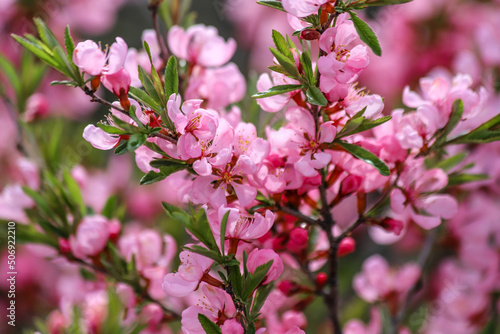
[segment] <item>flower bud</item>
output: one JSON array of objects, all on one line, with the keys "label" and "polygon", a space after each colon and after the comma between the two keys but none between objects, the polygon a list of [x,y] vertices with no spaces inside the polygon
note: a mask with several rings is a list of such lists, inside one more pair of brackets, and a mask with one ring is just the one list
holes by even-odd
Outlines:
[{"label": "flower bud", "polygon": [[300,37],[305,40],[315,40],[319,39],[321,35],[317,30],[313,29],[304,29],[306,30],[302,30],[301,33]]},{"label": "flower bud", "polygon": [[122,68],[117,72],[110,75],[104,75],[102,81],[103,85],[109,90],[113,92],[119,98],[124,95],[128,94],[131,82],[131,78],[129,74],[126,70]]},{"label": "flower bud", "polygon": [[354,252],[356,244],[356,243],[354,239],[350,237],[345,237],[340,243],[338,249],[338,256],[341,257],[349,254],[353,252]]},{"label": "flower bud", "polygon": [[289,239],[287,246],[288,251],[295,253],[297,253],[301,251],[306,247],[307,247],[308,237],[308,231],[302,228],[295,228],[290,232]]},{"label": "flower bud", "polygon": [[363,179],[361,176],[350,174],[341,182],[340,189],[340,194],[343,196],[348,196],[357,191],[359,188]]},{"label": "flower bud", "polygon": [[328,279],[328,277],[326,273],[321,272],[317,274],[316,279],[316,283],[319,288],[322,288],[326,283]]},{"label": "flower bud", "polygon": [[71,247],[69,242],[67,239],[59,238],[58,242],[60,251],[64,254],[66,253],[70,253],[71,251]]},{"label": "flower bud", "polygon": [[29,97],[26,103],[26,109],[23,115],[23,119],[27,122],[31,122],[37,119],[41,119],[47,115],[49,111],[49,103],[47,99],[43,94],[39,93],[35,93]]},{"label": "flower bud", "polygon": [[386,231],[391,232],[398,236],[400,235],[404,225],[402,221],[387,217],[378,224],[380,226],[386,230]]}]

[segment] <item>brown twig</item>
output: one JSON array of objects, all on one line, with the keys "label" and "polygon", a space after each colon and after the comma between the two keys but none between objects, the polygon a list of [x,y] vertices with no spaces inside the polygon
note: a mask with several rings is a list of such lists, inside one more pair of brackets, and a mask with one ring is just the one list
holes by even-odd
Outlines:
[{"label": "brown twig", "polygon": [[149,3],[148,9],[151,11],[153,27],[156,33],[157,41],[159,45],[160,49],[161,57],[165,65],[166,64],[167,64],[169,56],[168,50],[166,46],[166,44],[162,36],[158,22],[158,10],[161,3],[162,2],[158,0],[154,1],[154,0]]}]

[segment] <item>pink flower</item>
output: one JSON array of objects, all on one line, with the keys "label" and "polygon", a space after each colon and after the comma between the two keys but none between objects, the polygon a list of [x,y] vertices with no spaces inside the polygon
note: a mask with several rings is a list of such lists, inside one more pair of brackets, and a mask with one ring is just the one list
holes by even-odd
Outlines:
[{"label": "pink flower", "polygon": [[265,235],[270,230],[274,223],[275,215],[272,211],[266,210],[265,217],[256,212],[253,216],[244,215],[241,209],[233,208],[228,208],[221,206],[218,210],[218,217],[216,222],[211,223],[214,230],[214,234],[220,234],[220,223],[227,212],[230,211],[228,218],[225,237],[228,238],[238,239],[247,241],[251,241],[259,238]]},{"label": "pink flower", "polygon": [[[265,111],[270,112],[277,112],[283,109],[288,103],[293,95],[294,95],[301,90],[296,90],[294,91],[265,98],[260,98],[256,100],[257,104]],[[259,92],[263,92],[269,89],[274,86],[281,85],[293,85],[300,84],[299,82],[284,75],[276,72],[272,72],[270,79],[269,74],[265,73],[261,74],[257,82],[257,89]]]},{"label": "pink flower", "polygon": [[71,249],[74,255],[79,258],[84,258],[88,256],[93,256],[99,254],[105,247],[110,235],[110,228],[113,226],[107,218],[97,215],[85,217],[78,225],[75,235],[70,237],[70,243]]},{"label": "pink flower", "polygon": [[268,249],[261,249],[263,250],[254,249],[248,256],[247,266],[249,271],[253,274],[258,267],[265,264],[270,261],[274,261],[273,262],[262,284],[265,285],[279,278],[283,270],[283,263],[279,255],[272,250]]},{"label": "pink flower", "polygon": [[369,63],[369,59],[366,47],[360,43],[357,33],[351,21],[345,21],[336,27],[327,29],[322,35],[319,42],[320,48],[328,54],[318,59],[318,69],[321,74],[327,77],[331,77],[340,83],[349,83],[355,80],[358,74],[367,67]]},{"label": "pink flower", "polygon": [[113,135],[109,134],[103,130],[91,124],[89,124],[84,130],[83,134],[83,138],[87,141],[94,147],[101,150],[109,150],[117,146],[120,141],[120,137]]},{"label": "pink flower", "polygon": [[414,285],[417,281],[421,272],[418,264],[407,264],[397,271],[390,268],[386,260],[379,255],[373,255],[363,262],[362,272],[355,276],[353,282],[353,288],[359,296],[368,302],[372,303],[376,301],[382,301],[391,296],[389,294],[396,293],[399,298],[404,298],[404,294],[408,292]]},{"label": "pink flower", "polygon": [[182,251],[179,256],[181,263],[176,273],[170,273],[165,276],[163,284],[163,289],[167,295],[178,297],[182,297],[186,296],[197,289],[202,278],[208,271],[214,261],[201,255],[187,251]]},{"label": "pink flower", "polygon": [[246,92],[246,83],[245,79],[237,67],[234,63],[230,63],[220,68],[209,68],[195,67],[189,81],[185,94],[185,99],[201,99],[205,101],[207,108],[220,110],[233,103],[241,101]]},{"label": "pink flower", "polygon": [[[230,295],[224,291],[218,288],[203,283],[201,290],[204,298],[201,298],[196,306],[192,306],[183,311],[181,320],[183,333],[188,334],[206,334],[198,319],[198,314],[203,314],[216,323],[223,323],[227,322],[236,315],[236,310]],[[235,324],[230,322],[225,329],[234,329],[238,331],[240,330]]]},{"label": "pink flower", "polygon": [[282,3],[284,9],[289,13],[297,17],[305,17],[313,14],[317,14],[321,6],[331,0],[283,0]]},{"label": "pink flower", "polygon": [[102,82],[105,87],[112,92],[118,97],[125,96],[128,94],[131,83],[131,78],[129,74],[125,69],[122,68],[115,73],[103,76]]},{"label": "pink flower", "polygon": [[115,73],[122,69],[126,58],[128,47],[125,41],[121,38],[117,36],[115,44],[114,42],[110,48],[107,56],[96,43],[90,40],[78,43],[74,51],[73,60],[76,66],[86,73],[93,76],[101,74],[110,75]]},{"label": "pink flower", "polygon": [[190,27],[186,30],[178,26],[174,26],[169,30],[168,37],[169,48],[174,55],[191,63],[206,67],[217,67],[226,64],[232,57],[236,49],[236,42],[231,38],[226,42],[219,36],[216,28],[209,27],[199,24]]},{"label": "pink flower", "polygon": [[347,322],[344,328],[344,334],[377,334],[381,333],[382,329],[382,319],[381,314],[379,309],[373,307],[370,311],[371,320],[368,325],[363,324],[363,322],[357,319],[354,319]]},{"label": "pink flower", "polygon": [[395,212],[400,214],[409,210],[411,219],[420,226],[425,229],[430,229],[438,226],[441,222],[441,218],[448,219],[452,218],[456,213],[458,208],[458,204],[455,198],[447,194],[435,194],[440,190],[446,186],[448,182],[448,177],[446,173],[440,169],[425,170],[422,160],[414,160],[410,166],[410,163],[400,176],[398,184],[399,187],[392,190],[391,195],[391,207]]},{"label": "pink flower", "polygon": [[237,319],[233,318],[226,321],[224,323],[221,327],[221,330],[222,334],[244,334],[244,329],[241,325]]}]

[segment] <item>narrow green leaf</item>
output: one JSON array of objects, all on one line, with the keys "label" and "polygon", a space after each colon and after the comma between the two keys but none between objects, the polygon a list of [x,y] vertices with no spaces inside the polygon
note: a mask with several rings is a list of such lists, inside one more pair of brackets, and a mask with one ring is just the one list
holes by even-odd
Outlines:
[{"label": "narrow green leaf", "polygon": [[14,34],[10,35],[20,44],[24,47],[31,52],[41,60],[50,66],[59,71],[59,64],[53,60],[53,56],[47,52],[45,48],[43,48],[40,44],[21,37]]},{"label": "narrow green leaf", "polygon": [[315,86],[316,82],[314,75],[314,72],[312,67],[312,63],[308,51],[303,51],[300,58],[301,62],[307,81],[308,82],[310,86]]},{"label": "narrow green leaf", "polygon": [[121,129],[102,123],[97,123],[97,127],[101,128],[102,130],[106,132],[106,133],[120,135],[127,134],[129,133]]},{"label": "narrow green leaf", "polygon": [[35,18],[34,21],[35,24],[41,40],[51,49],[52,49],[60,45],[57,39],[52,32],[47,26],[42,19],[38,18]]},{"label": "narrow green leaf", "polygon": [[407,3],[412,1],[414,0],[367,0],[362,4],[365,6],[378,6],[395,5]]},{"label": "narrow green leaf", "polygon": [[118,145],[114,151],[115,155],[121,155],[125,154],[129,152],[128,149],[128,143],[126,140],[122,140]]},{"label": "narrow green leaf", "polygon": [[171,56],[168,61],[165,71],[164,86],[165,93],[167,98],[169,98],[173,93],[177,94],[178,92],[179,79],[178,75],[177,62],[176,58],[173,56]]},{"label": "narrow green leaf", "polygon": [[[145,90],[151,99],[159,106],[163,106],[162,100],[160,98],[157,92],[152,78],[143,68],[139,66],[138,68],[139,74],[139,78]],[[161,110],[161,107],[157,109]]]},{"label": "narrow green leaf", "polygon": [[257,93],[252,96],[254,98],[263,98],[272,96],[282,94],[293,91],[298,89],[302,89],[302,85],[280,85],[272,87],[271,88],[265,91]]},{"label": "narrow green leaf", "polygon": [[130,86],[129,93],[130,96],[136,100],[140,101],[153,110],[159,113],[162,109],[160,105],[150,96],[147,93],[140,89],[132,86]]},{"label": "narrow green leaf", "polygon": [[440,137],[444,138],[445,139],[452,131],[457,125],[461,119],[463,114],[464,106],[463,101],[461,100],[455,100],[452,106],[452,111],[450,115],[450,118],[448,122],[444,128],[442,133]]},{"label": "narrow green leaf", "polygon": [[86,208],[80,188],[79,184],[76,181],[67,170],[63,174],[63,179],[64,181],[69,194],[72,200],[77,206],[79,209],[81,216],[85,216],[86,212]]},{"label": "narrow green leaf", "polygon": [[71,80],[61,80],[59,81],[53,81],[49,84],[52,86],[58,85],[62,85],[70,87],[78,87],[79,85],[75,81]]},{"label": "narrow green leaf", "polygon": [[144,40],[144,48],[148,55],[150,61],[151,67],[151,74],[153,85],[162,103],[161,105],[165,107],[166,107],[167,99],[165,95],[164,86],[162,83],[159,75],[155,68],[148,43]]},{"label": "narrow green leaf", "polygon": [[336,137],[341,138],[349,135],[362,125],[361,124],[365,121],[365,119],[362,115],[361,117],[357,117],[349,119]]},{"label": "narrow green leaf", "polygon": [[64,37],[65,47],[67,52],[68,58],[72,61],[73,54],[75,47],[73,39],[70,33],[70,29],[68,24],[65,29],[65,33]]},{"label": "narrow green leaf", "polygon": [[267,284],[269,285],[262,286],[257,289],[251,310],[251,315],[253,319],[257,318],[260,310],[264,304],[273,288],[273,284]]},{"label": "narrow green leaf", "polygon": [[154,168],[168,167],[172,166],[180,168],[187,168],[188,166],[184,161],[175,159],[158,159],[150,161],[150,165]]},{"label": "narrow green leaf", "polygon": [[267,68],[270,69],[270,70],[281,74],[288,75],[288,72],[280,65],[272,65]]},{"label": "narrow green leaf", "polygon": [[282,34],[275,30],[272,30],[272,37],[277,50],[287,58],[294,62],[293,54],[292,53],[288,44],[286,40]]},{"label": "narrow green leaf", "polygon": [[234,292],[237,297],[241,298],[242,290],[242,283],[243,279],[240,270],[240,268],[239,263],[238,265],[230,266],[229,269],[229,275],[228,279],[230,280]]},{"label": "narrow green leaf", "polygon": [[365,149],[357,145],[352,144],[340,141],[336,141],[337,145],[338,144],[355,157],[364,161],[369,164],[373,166],[378,170],[381,175],[386,176],[390,176],[390,169],[385,163],[372,153]]},{"label": "narrow green leaf", "polygon": [[149,171],[147,174],[142,177],[140,181],[140,185],[147,185],[152,184],[163,180],[169,175],[164,175],[164,174],[153,171]]},{"label": "narrow green leaf", "polygon": [[193,245],[190,247],[184,247],[184,249],[194,253],[196,253],[211,259],[215,261],[220,261],[220,254],[217,252],[205,248],[197,245]]},{"label": "narrow green leaf", "polygon": [[288,75],[297,79],[301,79],[296,65],[294,61],[291,60],[285,56],[277,50],[273,48],[270,48],[270,50],[276,58],[279,64],[287,71],[287,75]]},{"label": "narrow green leaf", "polygon": [[147,135],[142,133],[135,133],[131,135],[128,141],[127,147],[129,152],[133,152],[134,151],[145,143],[147,139]]},{"label": "narrow green leaf", "polygon": [[198,314],[198,319],[204,330],[205,330],[206,334],[221,334],[221,330],[218,325],[213,322],[207,317],[203,314],[199,313],[201,314]]},{"label": "narrow green leaf", "polygon": [[21,95],[21,83],[17,74],[16,68],[14,66],[8,59],[1,54],[0,55],[0,73],[4,75],[7,80],[12,86],[17,96]]},{"label": "narrow green leaf", "polygon": [[272,265],[273,261],[272,260],[256,268],[253,274],[250,274],[244,285],[242,295],[242,299],[247,300],[245,299],[249,298],[254,291],[262,281],[263,281]]},{"label": "narrow green leaf", "polygon": [[139,133],[139,129],[133,125],[127,122],[126,122],[119,118],[113,115],[111,115],[111,117],[114,123],[117,127],[121,128],[129,133]]},{"label": "narrow green leaf", "polygon": [[448,186],[455,186],[470,182],[481,181],[489,179],[489,176],[485,174],[450,174],[448,178]]},{"label": "narrow green leaf", "polygon": [[221,254],[224,255],[225,255],[225,236],[227,225],[228,220],[230,212],[230,210],[228,210],[225,214],[221,222],[220,230]]},{"label": "narrow green leaf", "polygon": [[361,19],[353,12],[349,12],[351,19],[353,22],[357,32],[361,40],[365,43],[371,48],[375,55],[381,56],[382,52],[377,36],[375,34],[368,24]]},{"label": "narrow green leaf", "polygon": [[109,219],[112,219],[115,215],[116,210],[118,206],[118,199],[116,195],[111,195],[106,202],[101,214]]},{"label": "narrow green leaf", "polygon": [[309,86],[306,92],[307,99],[309,103],[320,106],[325,106],[329,103],[328,102],[326,98],[319,88],[318,88],[314,86]]},{"label": "narrow green leaf", "polygon": [[357,127],[351,131],[349,132],[343,132],[343,129],[336,137],[337,139],[351,135],[363,132],[369,130],[389,121],[392,117],[390,116],[385,116],[380,118],[373,120],[364,119],[362,123]]},{"label": "narrow green leaf", "polygon": [[283,7],[281,3],[281,1],[269,0],[260,0],[262,1],[257,1],[257,3],[265,6],[280,10],[284,12],[286,12]]}]

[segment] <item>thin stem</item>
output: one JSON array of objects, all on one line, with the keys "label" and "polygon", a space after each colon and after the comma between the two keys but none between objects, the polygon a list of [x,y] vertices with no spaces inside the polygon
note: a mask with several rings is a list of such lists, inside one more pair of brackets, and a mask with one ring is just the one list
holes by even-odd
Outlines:
[{"label": "thin stem", "polygon": [[423,275],[424,269],[427,264],[429,258],[433,247],[438,235],[438,229],[433,229],[428,235],[425,241],[425,243],[419,255],[418,260],[419,267],[421,268],[421,273],[419,279],[408,293],[396,316],[392,318],[392,327],[391,334],[397,334],[402,322],[406,315],[407,310],[410,303],[415,294],[420,290],[423,284]]},{"label": "thin stem", "polygon": [[277,210],[282,212],[293,216],[311,225],[318,225],[318,220],[315,219],[303,214],[300,212],[294,209],[287,206],[283,206],[278,204],[276,206]]},{"label": "thin stem", "polygon": [[151,12],[153,26],[156,33],[157,41],[159,45],[161,54],[161,57],[165,65],[168,61],[168,51],[164,40],[162,36],[158,22],[158,11],[161,1],[151,1],[150,5],[148,7]]},{"label": "thin stem", "polygon": [[91,97],[91,102],[96,102],[105,105],[118,111],[128,116],[129,116],[129,113],[124,109],[107,101],[100,97],[96,95],[95,96],[95,92],[85,85],[82,89],[84,90],[85,94]]}]

